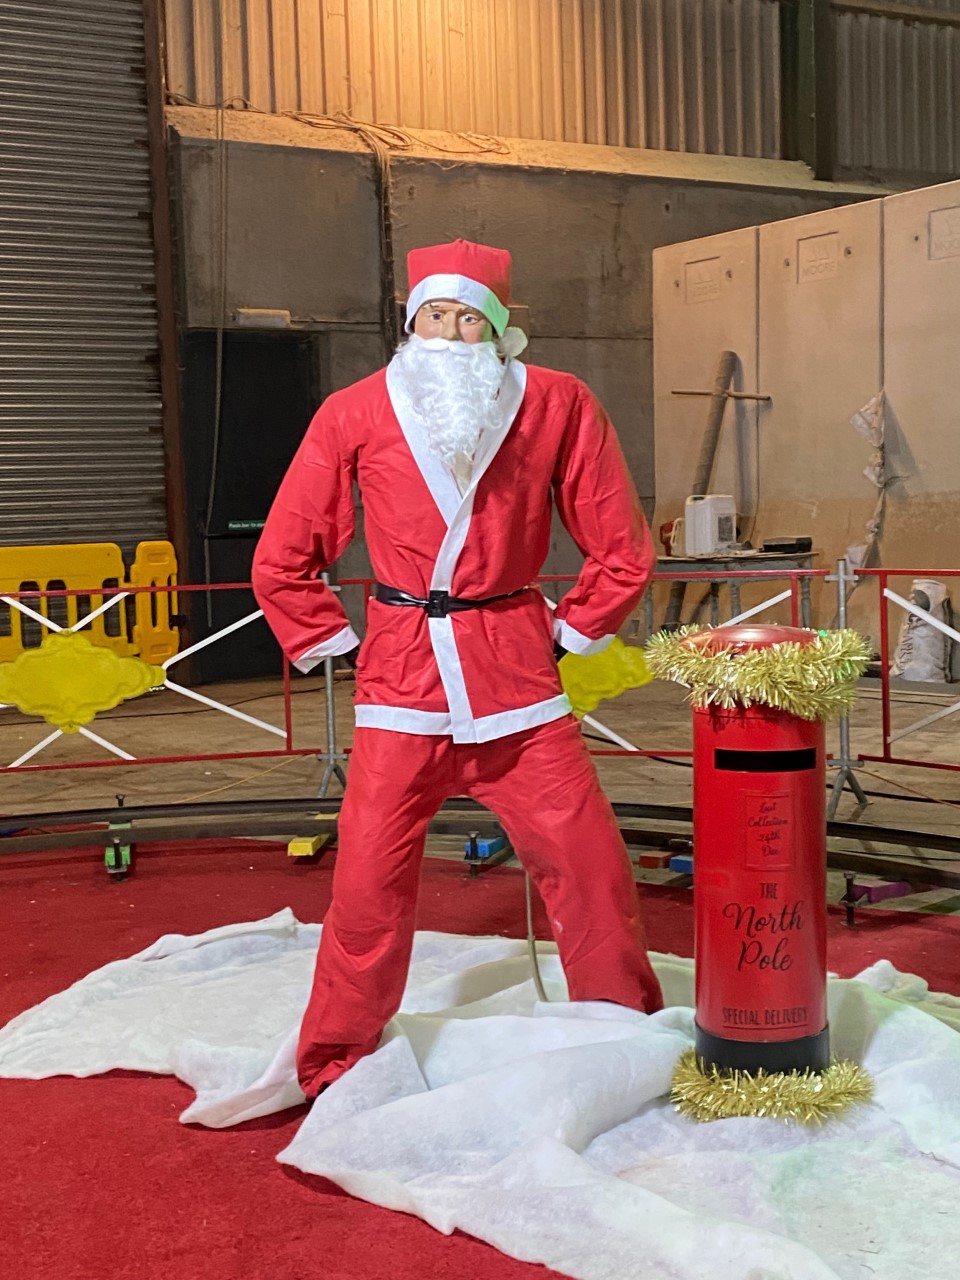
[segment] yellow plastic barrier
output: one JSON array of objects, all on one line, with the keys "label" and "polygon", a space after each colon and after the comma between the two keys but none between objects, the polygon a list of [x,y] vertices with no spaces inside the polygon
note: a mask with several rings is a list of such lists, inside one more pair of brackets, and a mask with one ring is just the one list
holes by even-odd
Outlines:
[{"label": "yellow plastic barrier", "polygon": [[[179,635],[174,619],[177,613],[177,598],[174,592],[149,592],[135,595],[135,620],[132,632],[133,651],[148,663],[159,665],[178,651]],[[172,543],[163,541],[146,541],[138,545],[128,581],[131,586],[171,586],[177,583],[177,561]]]},{"label": "yellow plastic barrier", "polygon": [[[81,595],[24,599],[24,605],[62,628],[70,628],[108,601],[105,591],[122,590],[125,586],[174,585],[178,577],[174,547],[165,541],[140,543],[129,576],[119,546],[107,543],[0,547],[0,595],[15,595],[27,591],[79,591]],[[141,656],[150,664],[159,664],[178,651],[179,635],[173,621],[177,607],[174,593],[144,593],[120,602],[107,609],[82,630],[96,646],[108,648],[121,657]],[[12,662],[26,650],[37,649],[50,629],[12,606],[0,601],[0,662]]]}]

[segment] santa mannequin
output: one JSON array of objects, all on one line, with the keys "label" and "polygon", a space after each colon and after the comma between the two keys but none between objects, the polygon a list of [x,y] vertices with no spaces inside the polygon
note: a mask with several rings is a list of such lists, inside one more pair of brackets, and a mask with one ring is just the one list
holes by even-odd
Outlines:
[{"label": "santa mannequin", "polygon": [[[332,904],[325,918],[312,993],[301,1027],[298,1066],[301,1086],[309,1098],[372,1050],[402,1000],[413,938],[420,867],[428,824],[446,798],[469,795],[495,812],[545,902],[572,1000],[604,1000],[652,1013],[663,1003],[646,953],[629,857],[558,678],[554,644],[581,655],[603,650],[641,597],[655,562],[651,539],[613,429],[597,400],[577,378],[517,362],[524,335],[508,328],[510,254],[463,240],[410,253],[407,340],[385,370],[328,397],[313,419],[276,497],[254,559],[253,582],[258,601],[291,662],[302,671],[359,643],[339,603],[317,575],[341,556],[354,532],[353,482],[362,490],[367,545],[378,583],[356,667],[356,731],[341,815]],[[585,558],[581,574],[552,615],[533,582],[549,550],[552,501]]]}]

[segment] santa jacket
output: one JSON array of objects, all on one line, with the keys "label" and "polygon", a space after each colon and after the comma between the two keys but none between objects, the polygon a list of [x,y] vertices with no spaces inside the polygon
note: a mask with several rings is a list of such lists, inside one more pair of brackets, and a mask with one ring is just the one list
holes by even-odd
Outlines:
[{"label": "santa jacket", "polygon": [[470,486],[462,496],[452,473],[428,448],[401,379],[393,366],[329,397],[317,412],[279,489],[255,554],[252,585],[265,616],[290,660],[304,672],[326,656],[345,653],[359,643],[340,604],[317,575],[341,556],[354,533],[353,482],[360,484],[368,551],[377,581],[423,599],[431,590],[477,599],[514,592],[531,584],[545,562],[550,542],[552,501],[585,559],[579,578],[552,614],[535,587],[514,598],[470,611],[429,619],[422,609],[369,601],[367,628],[356,669],[356,725],[421,734],[450,734],[456,742],[483,742],[549,722],[569,712],[553,655],[554,638],[567,650],[584,655],[603,650],[639,600],[656,561],[651,538],[613,428],[598,401],[576,377],[510,360],[500,394],[505,412],[502,426],[481,436]]}]

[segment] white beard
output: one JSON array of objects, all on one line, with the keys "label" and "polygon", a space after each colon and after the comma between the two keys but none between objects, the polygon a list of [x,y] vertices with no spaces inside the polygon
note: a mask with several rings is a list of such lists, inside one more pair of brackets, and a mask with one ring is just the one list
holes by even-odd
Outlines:
[{"label": "white beard", "polygon": [[423,339],[413,335],[395,354],[393,362],[424,428],[430,449],[453,471],[462,490],[469,484],[474,456],[483,431],[499,427],[502,423],[502,409],[498,396],[505,372],[494,342],[470,344],[439,339]]}]

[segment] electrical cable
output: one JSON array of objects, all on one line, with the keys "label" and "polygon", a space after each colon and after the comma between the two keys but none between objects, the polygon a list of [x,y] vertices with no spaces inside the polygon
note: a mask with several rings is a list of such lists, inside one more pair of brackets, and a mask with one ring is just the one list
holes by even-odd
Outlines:
[{"label": "electrical cable", "polygon": [[454,156],[467,156],[475,154],[493,154],[510,155],[510,149],[502,140],[492,135],[462,130],[446,131],[470,144],[462,148],[445,147],[432,140],[426,140],[413,130],[366,121],[358,121],[347,113],[317,114],[289,110],[279,112],[269,111],[256,107],[247,99],[237,96],[224,100],[222,104],[201,103],[182,95],[167,92],[167,104],[208,110],[216,109],[218,105],[252,114],[291,119],[312,128],[355,132],[366,142],[367,135],[376,136],[379,144],[400,152],[409,151],[414,142],[426,149]]},{"label": "electrical cable", "polygon": [[[225,135],[225,112],[227,104],[223,99],[224,73],[223,57],[224,47],[223,14],[217,6],[218,27],[216,48],[216,81],[220,91],[215,109],[216,162],[217,190],[214,205],[216,212],[216,293],[214,398],[211,461],[203,534],[206,582],[212,581],[210,546],[213,514],[216,496],[222,427],[224,334],[228,251],[227,202],[227,157]],[[213,627],[212,594],[207,592],[207,625]]]},{"label": "electrical cable", "polygon": [[233,788],[234,787],[267,775],[289,764],[294,759],[302,759],[302,757],[287,757],[267,768],[257,771],[242,778],[215,788],[187,797],[177,803],[193,803],[197,801]]},{"label": "electrical cable", "polygon": [[[911,796],[886,796],[890,798],[898,800],[940,804],[950,808],[960,810],[960,804],[937,797],[932,796],[897,780],[887,778],[868,769],[862,768],[863,773],[885,783],[891,783],[911,793]],[[869,795],[885,793],[866,792]]]},{"label": "electrical cable", "polygon": [[[485,135],[462,132],[455,134],[470,145],[463,148],[450,148],[426,142],[410,131],[356,120],[342,112],[329,116],[290,111],[266,112],[241,97],[223,98],[223,31],[216,43],[217,55],[216,77],[221,93],[217,103],[200,103],[180,95],[167,93],[167,103],[215,111],[216,199],[213,203],[216,216],[216,290],[214,400],[210,472],[203,530],[204,569],[208,583],[212,580],[211,540],[222,438],[223,397],[224,335],[227,290],[228,242],[227,153],[225,137],[225,113],[229,108],[262,115],[279,115],[314,128],[347,130],[356,134],[369,148],[375,163],[378,213],[381,332],[385,362],[391,359],[398,341],[393,231],[391,154],[409,150],[414,144],[456,157],[478,154],[509,154],[509,149],[501,140]],[[207,626],[213,628],[213,596],[206,593]]]},{"label": "electrical cable", "polygon": [[[213,424],[209,479],[203,533],[204,572],[208,583],[212,581],[212,566],[210,546],[213,515],[216,497],[221,442],[223,407],[224,314],[226,305],[227,247],[227,184],[224,103],[219,103],[216,109],[216,148],[217,197],[215,203],[217,214],[217,313],[215,319],[215,352]],[[207,626],[213,628],[213,595],[207,591],[206,596]]]},{"label": "electrical cable", "polygon": [[[950,803],[925,794],[907,795],[898,795],[893,793],[862,788],[865,795],[874,798],[882,798],[904,803],[926,804],[935,803]],[[893,785],[902,785],[892,780],[883,778],[876,774],[870,774],[885,782],[893,781]],[[833,783],[828,783],[828,788],[832,787]]]},{"label": "electrical cable", "polygon": [[[393,246],[392,174],[391,168],[393,153],[409,151],[416,142],[425,149],[456,157],[483,154],[511,154],[504,141],[488,135],[459,131],[454,134],[469,145],[461,148],[445,147],[433,141],[427,142],[414,132],[397,127],[356,120],[345,112],[315,115],[296,111],[271,112],[256,107],[248,100],[239,96],[221,100],[214,104],[197,102],[182,95],[167,93],[167,103],[216,111],[218,148],[222,152],[222,117],[226,109],[240,110],[259,115],[280,116],[316,129],[351,131],[365,143],[374,158],[378,207],[380,298],[380,323],[384,358],[387,362],[392,358],[399,336],[397,329],[395,262]],[[226,229],[225,178],[220,170],[225,167],[225,160],[218,160],[221,198],[221,228]],[[225,230],[221,238],[221,301],[226,270],[226,237]],[[212,497],[208,505],[208,527],[212,510]],[[222,73],[218,82],[223,84]]]},{"label": "electrical cable", "polygon": [[525,872],[525,891],[527,922],[527,937],[528,949],[532,965],[533,979],[540,1001],[545,1003],[549,1002],[543,983],[539,967],[537,951],[537,942],[533,928],[532,887],[530,875]]}]

